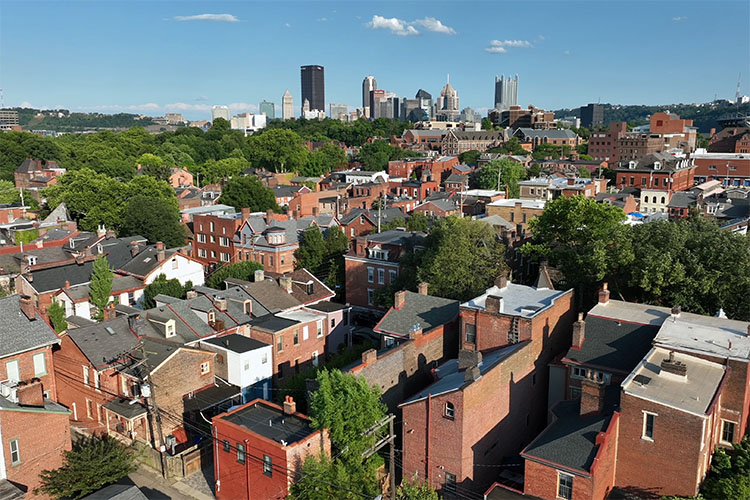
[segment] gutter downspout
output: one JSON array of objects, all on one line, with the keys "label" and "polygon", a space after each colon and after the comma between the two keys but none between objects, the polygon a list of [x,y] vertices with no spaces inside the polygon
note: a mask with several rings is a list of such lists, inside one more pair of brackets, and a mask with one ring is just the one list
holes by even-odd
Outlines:
[{"label": "gutter downspout", "polygon": [[425,451],[426,455],[425,460],[425,479],[428,485],[430,484],[430,478],[429,474],[430,468],[430,448],[429,444],[430,436],[430,418],[431,396],[431,392],[428,395],[426,410],[426,422],[427,424],[425,440]]}]

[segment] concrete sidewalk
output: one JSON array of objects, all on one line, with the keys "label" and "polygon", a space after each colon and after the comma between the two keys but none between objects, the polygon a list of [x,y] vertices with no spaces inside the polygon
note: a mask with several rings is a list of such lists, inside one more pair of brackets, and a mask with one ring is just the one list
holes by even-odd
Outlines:
[{"label": "concrete sidewalk", "polygon": [[215,500],[213,496],[209,496],[181,482],[177,482],[173,480],[166,480],[162,478],[160,473],[145,465],[141,465],[138,470],[128,476],[141,490],[149,500]]}]

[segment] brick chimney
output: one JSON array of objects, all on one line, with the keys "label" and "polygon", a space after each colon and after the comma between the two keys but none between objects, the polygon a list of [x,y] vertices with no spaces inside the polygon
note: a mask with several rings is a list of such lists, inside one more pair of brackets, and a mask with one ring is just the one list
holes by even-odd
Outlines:
[{"label": "brick chimney", "polygon": [[598,302],[602,304],[606,304],[609,302],[610,296],[610,292],[608,289],[608,283],[604,282],[601,289],[598,294]]},{"label": "brick chimney", "polygon": [[404,304],[405,303],[405,299],[406,291],[402,290],[401,291],[397,291],[394,295],[394,308],[398,310],[400,310]]},{"label": "brick chimney", "polygon": [[660,365],[662,371],[683,377],[686,377],[687,371],[687,367],[685,363],[675,360],[674,355],[674,351],[670,351],[668,358],[663,359]]},{"label": "brick chimney", "polygon": [[681,311],[681,307],[678,305],[674,305],[671,309],[671,316],[673,320],[675,320],[680,317]]},{"label": "brick chimney", "polygon": [[465,370],[465,382],[471,382],[475,381],[479,379],[481,375],[481,372],[478,366],[473,366]]},{"label": "brick chimney", "polygon": [[296,403],[293,399],[292,396],[287,395],[283,404],[283,410],[284,414],[291,415],[296,413]]},{"label": "brick chimney", "polygon": [[157,256],[157,262],[161,262],[165,260],[165,250],[163,242],[157,242],[156,244]]},{"label": "brick chimney", "polygon": [[497,277],[494,281],[494,285],[500,289],[504,289],[507,287],[508,281],[506,276],[504,275]]},{"label": "brick chimney", "polygon": [[227,300],[224,298],[216,298],[215,301],[215,305],[218,311],[225,312],[227,309]]},{"label": "brick chimney", "polygon": [[368,366],[375,362],[377,359],[377,352],[373,347],[363,352],[361,356],[361,360],[363,365]]},{"label": "brick chimney", "polygon": [[244,313],[249,316],[253,315],[252,314],[252,300],[248,299],[244,301],[243,306]]},{"label": "brick chimney", "polygon": [[502,297],[494,295],[488,295],[485,301],[485,308],[487,312],[492,313],[502,313],[503,309],[504,301]]},{"label": "brick chimney", "polygon": [[270,225],[272,223],[270,222],[274,220],[274,212],[272,209],[268,209],[266,212],[266,223]]},{"label": "brick chimney", "polygon": [[458,367],[459,371],[463,371],[471,367],[479,364],[482,360],[482,356],[481,352],[473,350],[463,349],[459,351],[458,362]]},{"label": "brick chimney", "polygon": [[67,279],[64,283],[64,284],[63,288],[67,290],[68,289],[70,289],[70,283]]},{"label": "brick chimney", "polygon": [[429,284],[425,282],[421,282],[418,286],[418,293],[422,295],[428,295],[428,292]]},{"label": "brick chimney", "polygon": [[105,237],[107,239],[112,239],[116,237],[114,230],[109,229],[111,230],[107,230]]},{"label": "brick chimney", "polygon": [[186,299],[191,300],[189,299],[194,299],[198,297],[198,292],[194,290],[188,290],[186,293]]},{"label": "brick chimney", "polygon": [[605,386],[603,381],[599,381],[593,378],[594,377],[593,372],[590,376],[581,381],[581,390],[580,415],[598,414],[602,412],[604,405],[604,398]]},{"label": "brick chimney", "polygon": [[131,259],[137,256],[140,251],[139,245],[137,242],[133,242],[132,241],[130,251],[131,255]]},{"label": "brick chimney", "polygon": [[17,391],[18,404],[22,406],[27,406],[44,407],[44,402],[43,387],[42,383],[37,377],[28,382],[21,382],[18,384]]},{"label": "brick chimney", "polygon": [[241,208],[241,216],[243,221],[246,220],[250,217],[250,213],[251,213],[249,208]]},{"label": "brick chimney", "polygon": [[33,321],[36,319],[35,308],[31,297],[26,295],[22,295],[19,300],[19,306],[24,315],[30,320]]},{"label": "brick chimney", "polygon": [[107,321],[115,318],[116,316],[115,309],[113,304],[109,304],[104,308],[103,313],[103,321]]},{"label": "brick chimney", "polygon": [[254,271],[254,282],[260,282],[264,281],[264,271],[265,270],[262,269]]},{"label": "brick chimney", "polygon": [[578,320],[573,324],[572,347],[575,349],[579,349],[581,348],[585,338],[585,323],[582,311],[578,316]]},{"label": "brick chimney", "polygon": [[284,275],[279,278],[279,284],[281,288],[285,291],[290,294],[292,293],[292,280],[291,276]]}]

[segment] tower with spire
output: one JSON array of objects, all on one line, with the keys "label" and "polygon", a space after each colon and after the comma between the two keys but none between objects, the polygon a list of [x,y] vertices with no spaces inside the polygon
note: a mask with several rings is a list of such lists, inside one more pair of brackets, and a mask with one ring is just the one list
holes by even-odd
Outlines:
[{"label": "tower with spire", "polygon": [[459,99],[456,91],[450,83],[450,76],[448,73],[447,78],[447,82],[441,91],[440,95],[437,100],[437,116],[444,116],[446,120],[455,120],[459,114]]},{"label": "tower with spire", "polygon": [[283,95],[282,100],[282,119],[285,120],[292,118],[294,115],[293,99],[291,94],[287,88]]}]

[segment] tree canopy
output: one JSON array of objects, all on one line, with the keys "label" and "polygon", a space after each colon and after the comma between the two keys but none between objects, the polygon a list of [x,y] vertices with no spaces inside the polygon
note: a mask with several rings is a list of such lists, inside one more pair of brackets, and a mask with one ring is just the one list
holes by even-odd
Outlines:
[{"label": "tree canopy", "polygon": [[243,261],[232,264],[226,265],[216,270],[207,277],[206,286],[217,289],[223,289],[224,280],[228,278],[233,278],[248,281],[253,281],[255,271],[264,269],[263,265],[254,261]]},{"label": "tree canopy", "polygon": [[64,305],[59,302],[54,301],[50,306],[47,311],[52,325],[56,333],[61,333],[67,329],[66,313]]},{"label": "tree canopy", "polygon": [[366,144],[361,147],[357,159],[361,164],[364,170],[373,171],[380,171],[387,170],[388,162],[404,158],[422,156],[422,154],[414,151],[404,150],[389,144],[384,140],[376,140],[371,143]]},{"label": "tree canopy", "polygon": [[347,157],[345,151],[341,148],[331,143],[327,143],[314,151],[308,155],[307,162],[300,170],[299,175],[311,177],[324,175],[333,170],[347,166]]},{"label": "tree canopy", "polygon": [[473,165],[477,164],[481,154],[481,152],[477,150],[470,150],[459,154],[458,158],[460,163]]},{"label": "tree canopy", "polygon": [[156,155],[149,153],[145,153],[139,157],[137,161],[137,166],[140,166],[140,173],[143,175],[147,175],[155,178],[158,180],[168,181],[171,174],[170,167],[166,165],[163,159]]},{"label": "tree canopy", "polygon": [[184,246],[186,236],[185,227],[181,224],[178,210],[174,205],[164,198],[152,197],[138,194],[129,200],[124,211],[124,218],[121,228],[121,235],[126,236],[140,235],[152,242],[162,241],[168,248]]},{"label": "tree canopy", "polygon": [[100,254],[94,261],[92,269],[91,281],[89,286],[90,290],[89,292],[91,303],[97,307],[97,319],[100,320],[103,318],[103,313],[105,308],[109,302],[113,284],[114,274],[110,269],[106,256]]},{"label": "tree canopy", "polygon": [[503,159],[493,160],[483,165],[480,171],[478,180],[480,188],[485,189],[492,189],[505,190],[507,185],[508,192],[507,194],[508,198],[517,198],[520,194],[520,190],[518,186],[518,182],[526,177],[526,171],[523,165],[507,158],[501,158]]},{"label": "tree canopy", "polygon": [[249,156],[253,161],[254,165],[275,172],[298,172],[306,165],[309,153],[308,149],[304,146],[302,138],[292,130],[280,129],[272,129],[259,134],[252,135],[248,140],[248,148]]},{"label": "tree canopy", "polygon": [[151,283],[144,288],[143,303],[144,309],[150,309],[156,306],[154,299],[158,294],[166,295],[180,299],[185,299],[187,291],[193,289],[193,283],[189,281],[183,286],[177,278],[167,279],[166,275],[162,273]]},{"label": "tree canopy", "polygon": [[257,177],[253,176],[244,176],[231,179],[223,188],[219,202],[228,205],[232,206],[237,210],[244,208],[249,208],[251,212],[263,212],[272,209],[276,211],[280,210],[273,192],[269,188],[265,187]]}]

